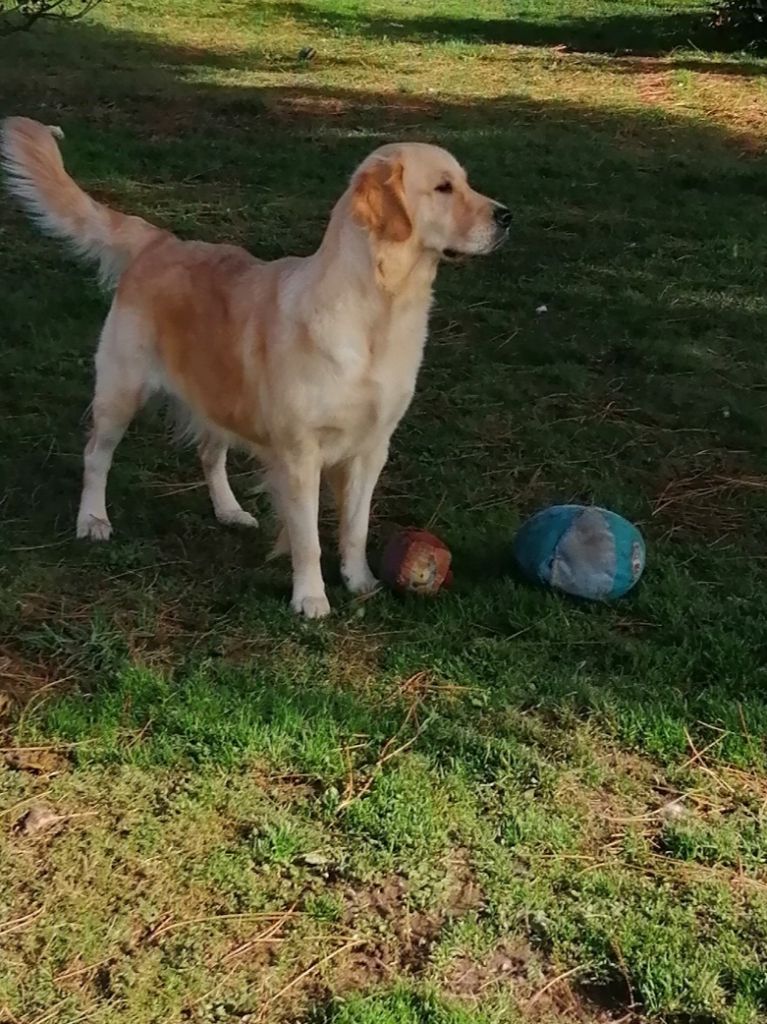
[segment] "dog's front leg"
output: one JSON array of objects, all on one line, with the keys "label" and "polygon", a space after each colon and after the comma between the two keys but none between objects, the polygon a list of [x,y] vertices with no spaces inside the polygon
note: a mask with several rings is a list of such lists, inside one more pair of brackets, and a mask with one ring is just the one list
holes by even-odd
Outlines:
[{"label": "dog's front leg", "polygon": [[351,593],[368,593],[377,586],[377,580],[369,568],[366,552],[371,501],[376,484],[388,457],[388,439],[365,453],[356,456],[331,470],[329,476],[339,510],[340,522],[339,544],[342,576]]},{"label": "dog's front leg", "polygon": [[271,484],[275,491],[278,506],[288,532],[293,570],[293,586],[292,607],[295,612],[310,618],[325,617],[330,611],[321,571],[318,523],[321,464],[318,450],[312,448],[301,450],[283,458],[272,467],[270,472]]}]

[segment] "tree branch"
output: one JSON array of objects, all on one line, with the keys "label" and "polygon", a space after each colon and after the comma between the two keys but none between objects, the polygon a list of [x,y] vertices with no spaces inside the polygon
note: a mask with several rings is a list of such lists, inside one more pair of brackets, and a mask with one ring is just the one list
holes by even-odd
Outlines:
[{"label": "tree branch", "polygon": [[37,21],[44,19],[69,22],[78,20],[88,14],[102,0],[18,0],[9,7],[0,1],[0,37],[31,29]]}]

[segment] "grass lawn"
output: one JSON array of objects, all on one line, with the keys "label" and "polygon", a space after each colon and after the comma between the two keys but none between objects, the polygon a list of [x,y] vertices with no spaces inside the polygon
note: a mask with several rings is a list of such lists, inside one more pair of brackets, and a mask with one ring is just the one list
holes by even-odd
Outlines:
[{"label": "grass lawn", "polygon": [[[67,165],[98,197],[190,236],[239,242],[265,257],[312,250],[354,164],[383,140],[436,140],[464,161],[479,189],[507,201],[516,215],[513,242],[497,256],[441,271],[425,370],[376,497],[374,542],[396,525],[429,524],[453,547],[456,586],[439,600],[348,600],[329,557],[333,617],[308,625],[288,613],[288,567],[264,561],[271,539],[268,509],[259,534],[228,532],[215,524],[193,452],[166,444],[163,416],[148,413],[119,448],[109,485],[115,540],[100,548],[72,540],[95,340],[107,303],[87,273],[4,202],[0,211],[3,370],[0,478],[0,1020],[7,1024],[507,1024],[514,1021],[665,1021],[677,1024],[752,1024],[767,1019],[767,393],[764,274],[767,263],[767,61],[716,50],[696,5],[650,0],[306,0],[291,2],[108,0],[84,22],[0,39],[1,108],[63,126]],[[614,606],[584,606],[523,586],[509,569],[510,538],[523,518],[541,504],[596,500],[635,519],[647,536],[650,564],[638,592]],[[247,495],[253,466],[234,459],[235,488]]]}]

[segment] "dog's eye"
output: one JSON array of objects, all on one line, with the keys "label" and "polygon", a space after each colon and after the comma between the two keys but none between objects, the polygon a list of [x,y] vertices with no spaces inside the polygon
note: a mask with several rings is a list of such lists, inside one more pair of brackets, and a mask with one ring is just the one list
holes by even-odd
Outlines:
[{"label": "dog's eye", "polygon": [[435,191],[443,193],[448,194],[453,192],[453,184],[449,181],[445,181],[440,184],[436,187]]}]

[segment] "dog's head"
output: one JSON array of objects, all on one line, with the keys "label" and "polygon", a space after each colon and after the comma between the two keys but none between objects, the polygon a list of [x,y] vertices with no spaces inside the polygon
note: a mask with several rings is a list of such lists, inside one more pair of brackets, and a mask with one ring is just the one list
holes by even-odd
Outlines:
[{"label": "dog's head", "polygon": [[355,174],[352,184],[352,217],[378,240],[391,243],[405,243],[447,258],[490,253],[507,238],[512,215],[506,206],[479,193],[469,186],[466,173],[453,156],[439,147],[417,143],[401,143],[381,147],[366,159]]}]

